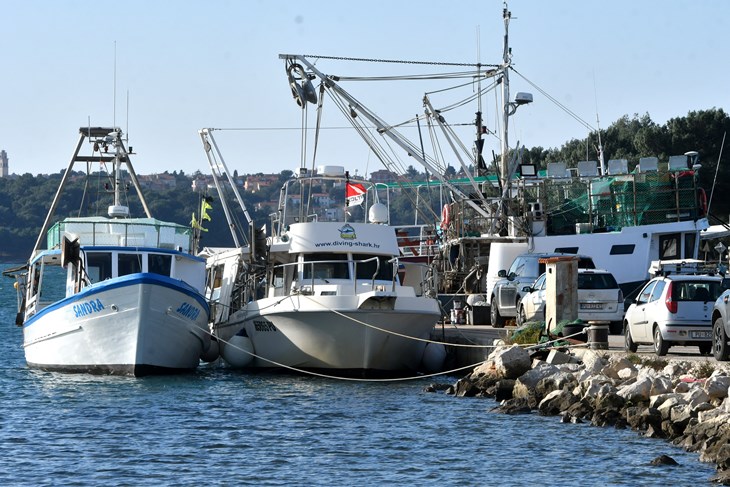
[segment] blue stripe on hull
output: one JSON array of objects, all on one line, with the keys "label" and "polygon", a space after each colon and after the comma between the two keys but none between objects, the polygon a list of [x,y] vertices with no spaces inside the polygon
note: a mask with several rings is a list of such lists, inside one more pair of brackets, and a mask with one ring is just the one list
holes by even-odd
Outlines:
[{"label": "blue stripe on hull", "polygon": [[25,322],[24,328],[30,326],[41,317],[56,310],[80,301],[88,301],[94,296],[113,289],[129,287],[129,288],[145,284],[166,287],[183,293],[196,300],[201,306],[206,314],[209,314],[209,307],[207,302],[201,294],[186,282],[157,274],[149,273],[136,273],[118,278],[109,280],[93,285],[74,295],[58,301],[44,308]]}]

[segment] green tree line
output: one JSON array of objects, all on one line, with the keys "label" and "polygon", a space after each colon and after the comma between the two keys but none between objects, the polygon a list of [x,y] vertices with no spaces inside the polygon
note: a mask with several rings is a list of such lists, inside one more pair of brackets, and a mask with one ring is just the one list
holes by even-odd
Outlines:
[{"label": "green tree line", "polygon": [[[717,220],[710,223],[727,222],[730,211],[730,200],[724,196],[730,193],[730,173],[727,150],[721,150],[724,135],[730,131],[730,117],[721,109],[688,112],[687,116],[674,118],[661,125],[653,122],[648,115],[624,116],[599,133],[606,159],[629,159],[631,171],[642,156],[656,156],[666,163],[668,157],[694,150],[699,152],[702,165],[700,180],[708,195],[712,194],[711,213]],[[29,256],[62,177],[62,173],[36,176],[27,173],[15,178],[0,178],[0,261],[24,262]],[[111,201],[109,176],[103,173],[87,174],[76,172],[57,208],[54,221],[67,217],[104,214]],[[189,225],[193,213],[199,216],[202,194],[193,192],[191,186],[196,175],[188,176],[175,170],[176,185],[174,189],[146,191],[145,197],[154,218]],[[522,151],[522,162],[535,164],[544,170],[549,162],[563,161],[573,168],[581,160],[598,160],[598,132],[580,140],[570,140],[558,148],[533,147]],[[217,196],[213,195],[211,219],[202,225],[209,231],[203,232],[200,246],[229,246],[233,244],[227,222]],[[391,224],[414,224],[415,196],[404,191],[390,196]],[[269,209],[256,210],[258,204],[276,199],[279,186],[275,185],[256,193],[241,193],[257,226],[267,222]],[[431,218],[437,220],[440,213],[437,190],[420,193],[422,199],[433,201]],[[142,206],[131,188],[125,202],[133,215],[143,216]],[[409,169],[409,181],[422,176],[415,168]],[[292,175],[291,171],[281,171],[280,183]],[[424,213],[418,223],[428,223],[429,215]],[[332,197],[343,198],[339,193]]]}]

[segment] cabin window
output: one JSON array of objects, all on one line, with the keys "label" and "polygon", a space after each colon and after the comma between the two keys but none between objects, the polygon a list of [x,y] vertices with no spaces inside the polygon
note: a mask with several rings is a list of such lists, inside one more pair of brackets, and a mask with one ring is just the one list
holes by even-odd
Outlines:
[{"label": "cabin window", "polygon": [[660,236],[659,241],[660,260],[679,259],[680,257],[680,234],[673,234],[671,235]]},{"label": "cabin window", "polygon": [[[393,264],[389,262],[390,258],[383,256],[376,256],[364,254],[354,254],[353,259],[355,262],[357,279],[365,279],[370,280],[374,278],[377,280],[387,280],[389,281],[393,279]],[[372,258],[376,257],[377,261]],[[361,262],[367,260],[367,262]],[[379,264],[379,270],[377,267]],[[378,271],[376,276],[376,270]]]},{"label": "cabin window", "polygon": [[310,279],[314,277],[316,279],[349,279],[349,274],[347,258],[347,254],[323,253],[315,254],[304,254],[304,260],[303,279]]},{"label": "cabin window", "polygon": [[272,283],[275,288],[283,288],[285,284],[284,277],[284,266],[276,266],[273,271],[273,276]]},{"label": "cabin window", "polygon": [[635,248],[635,244],[620,244],[611,246],[610,255],[630,255],[634,253]]},{"label": "cabin window", "polygon": [[95,283],[103,281],[112,277],[112,257],[110,252],[89,252],[86,257],[86,273],[91,283]]},{"label": "cabin window", "polygon": [[166,276],[170,276],[171,272],[171,267],[172,255],[150,254],[148,256],[148,272]]},{"label": "cabin window", "polygon": [[122,276],[142,272],[142,260],[143,256],[140,254],[126,254],[120,253],[118,256],[118,276]]},{"label": "cabin window", "polygon": [[577,254],[579,249],[578,247],[565,247],[561,248],[556,248],[554,251],[557,253],[573,254]]}]

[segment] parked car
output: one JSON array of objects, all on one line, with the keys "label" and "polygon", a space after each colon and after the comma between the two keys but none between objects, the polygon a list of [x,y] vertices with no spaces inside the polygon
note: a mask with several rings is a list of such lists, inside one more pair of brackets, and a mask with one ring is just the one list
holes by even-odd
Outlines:
[{"label": "parked car", "polygon": [[[542,259],[563,256],[571,256],[571,254],[559,253],[523,253],[516,257],[508,270],[500,270],[498,274],[500,278],[495,284],[489,300],[491,324],[496,328],[500,328],[504,326],[507,318],[516,318],[520,302],[524,294],[523,288],[534,283],[537,278],[545,272],[545,264],[538,262]],[[594,269],[595,265],[589,256],[578,256],[579,260],[578,267]]]},{"label": "parked car", "polygon": [[712,318],[713,327],[712,330],[712,347],[714,358],[719,361],[727,361],[730,357],[730,344],[727,343],[730,336],[730,290],[725,289],[715,302],[713,307]]},{"label": "parked car", "polygon": [[627,311],[624,320],[625,350],[635,352],[639,344],[650,344],[654,346],[655,353],[660,356],[666,355],[670,347],[676,345],[697,345],[701,354],[709,354],[713,348],[712,337],[713,304],[722,292],[722,280],[720,276],[686,274],[669,274],[651,279],[642,289]]},{"label": "parked car", "polygon": [[[624,302],[623,294],[614,276],[609,271],[598,269],[578,269],[578,318],[585,322],[592,321],[610,322],[611,331],[620,333],[624,312]],[[537,279],[533,285],[523,288],[525,294],[520,303],[517,318],[517,324],[520,325],[528,321],[544,320],[546,303],[546,274],[544,273]]]}]

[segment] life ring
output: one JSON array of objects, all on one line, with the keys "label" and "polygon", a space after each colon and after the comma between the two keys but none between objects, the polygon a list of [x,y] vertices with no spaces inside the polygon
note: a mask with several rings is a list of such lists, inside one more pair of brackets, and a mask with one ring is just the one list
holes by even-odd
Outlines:
[{"label": "life ring", "polygon": [[708,202],[706,193],[704,189],[703,188],[699,188],[698,193],[699,198],[700,216],[704,216],[708,214]]},{"label": "life ring", "polygon": [[451,209],[449,204],[445,204],[442,209],[441,220],[441,222],[440,227],[445,230],[449,226],[451,219]]}]

